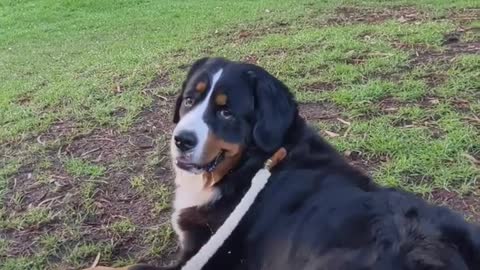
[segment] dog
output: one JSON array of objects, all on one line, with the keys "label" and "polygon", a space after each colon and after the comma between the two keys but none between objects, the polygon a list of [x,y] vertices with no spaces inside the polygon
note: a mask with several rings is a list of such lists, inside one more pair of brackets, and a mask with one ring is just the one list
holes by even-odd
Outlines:
[{"label": "dog", "polygon": [[364,269],[413,270],[421,269],[438,270],[480,270],[480,226],[468,222],[460,215],[445,207],[435,206],[412,194],[399,190],[379,186],[368,176],[353,167],[300,116],[294,97],[283,83],[259,66],[217,58],[201,58],[191,66],[175,104],[174,117],[175,128],[171,140],[171,151],[176,185],[172,223],[180,243],[180,255],[175,265],[167,267],[133,266],[129,270],[180,269],[208,241],[234,209],[250,186],[252,178],[270,156],[281,147],[287,150],[287,156],[271,172],[270,180],[239,224],[221,247],[202,269],[288,270],[293,269],[357,270]]}]

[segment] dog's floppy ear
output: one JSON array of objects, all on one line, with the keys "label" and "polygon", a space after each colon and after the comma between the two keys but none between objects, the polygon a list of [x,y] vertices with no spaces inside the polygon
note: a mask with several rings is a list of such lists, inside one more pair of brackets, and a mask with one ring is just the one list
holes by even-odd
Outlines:
[{"label": "dog's floppy ear", "polygon": [[297,108],[293,97],[286,86],[276,78],[260,68],[257,67],[246,72],[254,88],[255,109],[256,113],[255,119],[256,121],[253,130],[253,139],[256,145],[263,151],[268,153],[277,150],[282,144],[288,128],[290,127],[297,112]]},{"label": "dog's floppy ear", "polygon": [[179,94],[176,100],[175,106],[173,119],[173,123],[177,124],[179,122],[180,118],[180,108],[183,101],[183,92],[184,86],[182,86],[182,90]]},{"label": "dog's floppy ear", "polygon": [[193,63],[187,74],[186,80],[183,82],[181,90],[176,100],[175,108],[174,110],[173,123],[177,124],[179,122],[180,118],[180,108],[183,101],[183,94],[188,81],[189,81],[191,77],[198,69],[199,68],[207,62],[210,58],[207,57],[199,59]]}]

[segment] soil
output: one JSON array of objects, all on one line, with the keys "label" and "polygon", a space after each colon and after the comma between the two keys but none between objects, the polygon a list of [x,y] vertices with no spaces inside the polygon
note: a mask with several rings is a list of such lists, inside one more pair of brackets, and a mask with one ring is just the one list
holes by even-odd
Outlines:
[{"label": "soil", "polygon": [[[156,258],[144,257],[146,236],[162,224],[169,224],[169,208],[159,212],[154,209],[155,202],[149,197],[133,188],[130,182],[133,176],[144,175],[153,186],[163,185],[171,190],[173,181],[168,158],[169,135],[173,125],[171,112],[175,97],[168,97],[167,100],[156,99],[153,106],[142,113],[134,125],[125,132],[109,128],[97,128],[85,132],[72,121],[64,121],[55,123],[34,142],[46,146],[47,151],[36,157],[32,157],[32,162],[22,166],[12,178],[14,180],[5,197],[7,216],[13,216],[24,213],[33,207],[45,207],[57,217],[40,226],[29,227],[24,229],[12,229],[0,233],[12,241],[7,256],[31,256],[35,251],[35,246],[29,240],[46,233],[60,235],[65,234],[63,223],[67,223],[74,227],[80,225],[79,232],[83,241],[104,243],[114,241],[114,258],[125,258],[133,255],[137,260],[164,264],[169,262],[172,258],[175,245],[170,246],[169,251]],[[65,159],[75,158],[107,168],[105,174],[97,180],[92,205],[95,213],[87,216],[81,224],[73,225],[74,213],[85,213],[85,197],[81,194],[89,177],[70,175],[65,168]],[[127,237],[119,238],[106,229],[110,224],[127,218],[136,225],[136,230]],[[145,89],[163,87],[169,83],[167,75],[160,74]],[[47,168],[38,168],[42,161],[49,161]],[[159,160],[154,166],[147,165],[153,159]]]}]

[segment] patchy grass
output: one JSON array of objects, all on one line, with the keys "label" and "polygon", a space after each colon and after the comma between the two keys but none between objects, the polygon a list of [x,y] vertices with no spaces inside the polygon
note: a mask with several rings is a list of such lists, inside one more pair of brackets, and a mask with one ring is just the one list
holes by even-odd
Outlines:
[{"label": "patchy grass", "polygon": [[218,55],[261,65],[288,84],[301,104],[302,115],[343,152],[351,163],[374,175],[378,182],[414,191],[439,204],[449,205],[474,220],[480,220],[477,197],[479,193],[480,127],[480,64],[479,5],[470,1],[404,0],[391,3],[383,1],[239,1],[226,4],[215,1],[62,1],[43,0],[39,1],[3,1],[0,5],[0,145],[0,264],[5,269],[76,269],[90,265],[99,253],[101,264],[121,265],[141,261],[168,265],[176,248],[169,217],[172,189],[168,151],[174,95],[184,77],[189,64],[198,57]]},{"label": "patchy grass", "polygon": [[76,159],[70,159],[65,162],[64,166],[67,172],[68,173],[74,176],[79,177],[83,176],[86,177],[91,177],[93,178],[102,176],[106,170],[102,167],[97,165],[89,164],[89,163],[82,160]]}]

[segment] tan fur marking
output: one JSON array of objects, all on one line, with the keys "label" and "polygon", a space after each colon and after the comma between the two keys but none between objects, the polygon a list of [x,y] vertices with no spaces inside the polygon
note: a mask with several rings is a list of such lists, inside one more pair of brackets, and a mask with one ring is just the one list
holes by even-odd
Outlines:
[{"label": "tan fur marking", "polygon": [[207,140],[206,146],[204,152],[204,156],[203,160],[210,161],[214,159],[221,151],[225,151],[225,155],[224,159],[217,167],[214,171],[204,173],[203,176],[204,184],[205,188],[209,188],[213,186],[217,183],[233,168],[237,165],[240,160],[243,149],[240,145],[236,144],[228,143],[221,139],[210,133]]},{"label": "tan fur marking", "polygon": [[198,91],[199,93],[203,93],[206,89],[206,85],[207,86],[205,82],[198,82],[195,88],[197,92]]},{"label": "tan fur marking", "polygon": [[224,94],[218,94],[215,98],[215,104],[219,106],[225,106],[227,103],[227,96]]}]

